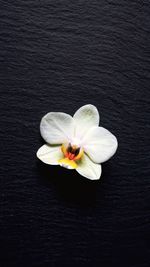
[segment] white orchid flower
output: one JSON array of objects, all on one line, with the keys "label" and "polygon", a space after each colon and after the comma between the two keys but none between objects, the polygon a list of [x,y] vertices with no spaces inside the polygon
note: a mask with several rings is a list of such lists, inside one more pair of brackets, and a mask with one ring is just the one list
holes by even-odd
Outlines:
[{"label": "white orchid flower", "polygon": [[115,136],[106,129],[98,126],[99,124],[99,115],[98,111],[96,107],[90,104],[83,106],[77,110],[73,117],[68,114],[59,112],[51,112],[46,114],[42,119],[40,125],[40,129],[41,135],[47,144],[43,145],[37,152],[37,157],[43,162],[47,164],[54,165],[59,165],[66,168],[71,169],[75,169],[81,175],[87,178],[92,180],[96,180],[100,178],[102,170],[100,164],[106,161],[113,156],[117,149],[118,144]]}]

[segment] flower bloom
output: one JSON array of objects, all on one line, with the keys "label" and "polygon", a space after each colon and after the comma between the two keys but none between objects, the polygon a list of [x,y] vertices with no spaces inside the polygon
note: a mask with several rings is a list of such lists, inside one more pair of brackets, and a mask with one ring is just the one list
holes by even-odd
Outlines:
[{"label": "flower bloom", "polygon": [[73,117],[68,114],[59,112],[51,112],[45,115],[42,119],[40,125],[40,129],[41,135],[47,144],[43,145],[37,152],[37,157],[42,161],[47,164],[54,165],[59,165],[66,168],[71,169],[76,169],[77,172],[88,179],[95,180],[100,178],[102,172],[100,163],[102,163],[106,161],[113,156],[116,151],[118,145],[116,137],[111,133],[103,127],[99,127],[99,115],[98,111],[96,107],[90,104],[83,106],[76,111]]}]

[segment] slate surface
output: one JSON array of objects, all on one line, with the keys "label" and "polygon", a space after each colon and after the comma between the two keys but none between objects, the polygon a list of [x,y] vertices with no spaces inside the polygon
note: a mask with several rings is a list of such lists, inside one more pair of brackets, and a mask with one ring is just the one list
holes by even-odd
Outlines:
[{"label": "slate surface", "polygon": [[[96,0],[58,0],[28,0],[4,1],[0,0],[0,62],[1,118],[0,131],[1,149],[0,194],[1,198],[0,229],[1,246],[0,251],[0,266],[54,266],[129,267],[150,267],[150,249],[149,245],[150,221],[150,200],[149,196],[150,182],[150,10],[150,1]],[[97,106],[101,115],[101,124],[118,136],[119,146],[117,154],[107,163],[103,164],[103,172],[100,182],[91,182],[81,177],[77,173],[58,167],[48,167],[38,161],[35,156],[37,150],[44,142],[39,135],[39,125],[41,117],[49,111],[61,111],[73,114],[81,105],[91,103]]]}]

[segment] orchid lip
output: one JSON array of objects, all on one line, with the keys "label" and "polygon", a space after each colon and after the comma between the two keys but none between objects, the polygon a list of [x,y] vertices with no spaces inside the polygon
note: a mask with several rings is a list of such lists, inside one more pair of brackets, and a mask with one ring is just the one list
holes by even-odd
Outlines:
[{"label": "orchid lip", "polygon": [[73,145],[70,143],[66,144],[62,144],[61,149],[64,155],[64,157],[69,159],[70,160],[74,160],[74,161],[78,160],[82,157],[83,153],[84,153],[82,148],[75,145]]},{"label": "orchid lip", "polygon": [[83,149],[78,146],[74,145],[70,143],[66,143],[68,144],[62,144],[61,149],[62,153],[63,151],[64,156],[65,157],[58,161],[59,165],[68,169],[75,169],[79,166],[78,165],[76,161],[80,159],[83,155]]},{"label": "orchid lip", "polygon": [[76,169],[77,167],[77,165],[75,161],[73,160],[68,159],[70,158],[63,158],[58,161],[59,165],[68,169]]}]

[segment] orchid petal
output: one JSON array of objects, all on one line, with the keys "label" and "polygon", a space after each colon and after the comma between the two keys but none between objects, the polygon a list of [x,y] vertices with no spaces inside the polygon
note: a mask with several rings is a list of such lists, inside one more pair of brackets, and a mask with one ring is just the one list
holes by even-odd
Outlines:
[{"label": "orchid petal", "polygon": [[51,112],[47,114],[42,118],[40,126],[41,135],[46,142],[50,144],[60,144],[64,143],[69,140],[73,138],[74,132],[74,123],[73,118],[69,115],[65,113],[55,112]]},{"label": "orchid petal", "polygon": [[61,150],[61,146],[51,146],[46,144],[39,148],[39,150],[37,152],[37,157],[43,162],[47,164],[54,165],[59,165],[59,162],[58,161],[63,158],[63,154]]},{"label": "orchid petal", "polygon": [[117,149],[118,145],[118,143],[116,137],[106,129],[102,127],[93,127],[93,128],[89,130],[83,141],[84,145],[83,144],[84,150],[92,160],[96,163],[101,163],[106,161],[114,155]]},{"label": "orchid petal", "polygon": [[99,124],[99,114],[97,109],[94,105],[88,104],[83,106],[77,110],[73,117],[74,120],[76,125],[76,137],[80,139],[82,139],[89,129],[94,126],[98,126]]},{"label": "orchid petal", "polygon": [[80,161],[78,163],[77,161],[77,166],[76,171],[81,175],[91,180],[98,180],[100,178],[101,174],[102,171],[101,166],[100,164],[97,164],[90,160],[90,158],[86,155],[84,154]]}]

